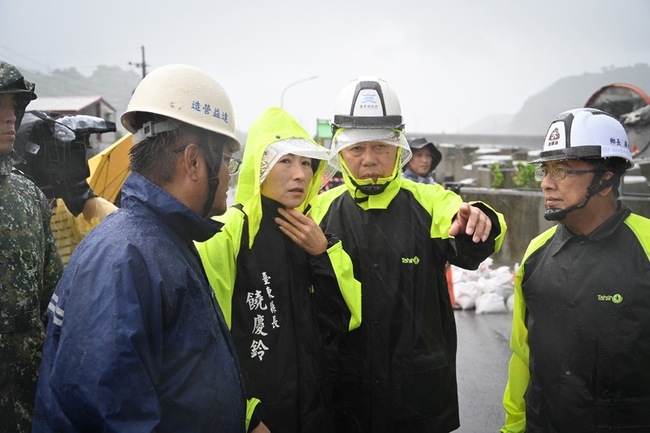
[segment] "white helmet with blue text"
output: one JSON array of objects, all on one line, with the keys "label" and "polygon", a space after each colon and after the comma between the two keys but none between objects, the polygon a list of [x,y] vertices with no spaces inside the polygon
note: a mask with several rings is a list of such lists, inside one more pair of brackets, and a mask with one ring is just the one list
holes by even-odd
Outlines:
[{"label": "white helmet with blue text", "polygon": [[[155,69],[142,80],[135,90],[128,104],[127,110],[121,115],[121,122],[126,129],[134,134],[133,141],[138,142],[158,132],[168,131],[179,125],[174,120],[219,134],[226,140],[228,147],[235,151],[241,147],[236,137],[235,116],[231,101],[223,86],[206,72],[193,66],[181,64],[171,64]],[[153,121],[158,115],[171,120]]]},{"label": "white helmet with blue text", "polygon": [[412,153],[404,134],[404,126],[398,97],[385,80],[372,76],[363,76],[349,82],[338,95],[332,126],[333,138],[331,147],[333,151],[330,164],[338,170],[342,170],[339,153],[346,148],[360,142],[369,141],[380,141],[400,148],[399,155],[398,168],[401,169],[411,157]]},{"label": "white helmet with blue text", "polygon": [[[204,206],[203,216],[210,212],[219,182],[219,174],[224,148],[231,153],[239,150],[240,144],[235,134],[235,118],[230,98],[222,86],[206,72],[193,66],[181,64],[170,64],[155,69],[140,82],[131,97],[127,109],[121,116],[122,125],[133,134],[133,142],[137,145],[147,145],[159,134],[178,129],[184,124],[203,130],[198,145],[202,150],[208,169],[208,196]],[[220,148],[213,157],[207,141],[208,134],[216,134]]]}]

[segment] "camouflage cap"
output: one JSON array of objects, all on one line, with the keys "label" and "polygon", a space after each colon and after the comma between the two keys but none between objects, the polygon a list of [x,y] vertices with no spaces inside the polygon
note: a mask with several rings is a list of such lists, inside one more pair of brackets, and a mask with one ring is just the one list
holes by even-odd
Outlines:
[{"label": "camouflage cap", "polygon": [[37,97],[34,91],[35,85],[24,78],[21,72],[14,66],[4,61],[0,61],[0,93],[13,93],[21,99],[29,101],[37,98]]}]

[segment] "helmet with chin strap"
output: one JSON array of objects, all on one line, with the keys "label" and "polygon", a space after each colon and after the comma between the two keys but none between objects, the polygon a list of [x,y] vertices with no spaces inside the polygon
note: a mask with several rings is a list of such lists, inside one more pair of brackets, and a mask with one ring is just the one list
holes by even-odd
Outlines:
[{"label": "helmet with chin strap", "polygon": [[[204,71],[192,66],[180,64],[170,64],[156,69],[145,77],[134,91],[126,111],[121,117],[121,122],[126,129],[134,134],[133,141],[137,143],[164,132],[176,129],[183,123],[202,129],[205,133],[198,143],[202,150],[208,167],[209,183],[209,195],[204,207],[204,215],[209,214],[219,182],[218,176],[224,145],[234,152],[240,148],[240,144],[235,135],[235,119],[232,105],[229,97],[222,86]],[[207,143],[207,134],[211,132],[216,133],[223,139],[218,141],[221,146],[214,159]]]},{"label": "helmet with chin strap", "polygon": [[25,112],[26,108],[30,101],[38,98],[34,91],[35,85],[24,78],[21,72],[14,66],[4,61],[0,61],[0,94],[13,94],[17,105],[15,113],[16,120],[15,125],[17,131]]},{"label": "helmet with chin strap", "polygon": [[[371,141],[377,141],[392,145],[400,148],[398,165],[400,169],[408,162],[412,154],[404,134],[404,127],[399,100],[386,81],[372,76],[363,76],[349,82],[340,93],[337,99],[336,109],[332,124],[333,137],[332,142],[332,156],[329,162],[331,166],[340,172],[344,168],[339,155],[341,151],[357,143]],[[350,176],[351,180],[362,194],[373,195],[383,192],[390,181],[382,183],[361,185]]]},{"label": "helmet with chin strap", "polygon": [[337,101],[333,124],[334,133],[338,128],[365,129],[398,129],[403,130],[404,125],[402,120],[400,104],[396,94],[389,86],[387,82],[379,78],[370,76],[363,76],[349,82],[339,94]]},{"label": "helmet with chin strap", "polygon": [[[554,119],[549,127],[545,137],[543,149],[538,158],[530,163],[541,164],[552,161],[580,159],[599,162],[594,177],[585,197],[580,203],[566,209],[547,209],[544,216],[546,220],[555,221],[564,219],[568,213],[585,206],[591,197],[600,191],[611,186],[617,196],[620,179],[627,170],[635,164],[631,154],[627,134],[621,123],[611,115],[601,110],[590,108],[578,108],[561,113]],[[604,182],[602,178],[605,172],[612,172],[613,176]]]}]

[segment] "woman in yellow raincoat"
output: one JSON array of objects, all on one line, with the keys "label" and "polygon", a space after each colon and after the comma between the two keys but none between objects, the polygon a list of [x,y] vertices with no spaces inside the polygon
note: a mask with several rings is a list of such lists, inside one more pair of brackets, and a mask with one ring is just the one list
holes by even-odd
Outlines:
[{"label": "woman in yellow raincoat", "polygon": [[221,232],[197,247],[233,337],[247,385],[249,430],[280,432],[333,432],[321,382],[323,367],[323,349],[315,310],[331,312],[326,323],[344,332],[360,325],[360,284],[353,277],[352,264],[335,235],[325,234],[306,214],[310,201],[316,199],[329,153],[327,149],[316,144],[294,118],[280,108],[274,107],[264,112],[251,127],[245,149],[234,204],[219,220],[226,223]]}]

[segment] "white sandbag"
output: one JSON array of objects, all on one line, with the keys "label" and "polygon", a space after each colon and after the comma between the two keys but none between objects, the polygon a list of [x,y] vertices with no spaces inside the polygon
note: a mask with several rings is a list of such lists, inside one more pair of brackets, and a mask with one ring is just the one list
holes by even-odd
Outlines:
[{"label": "white sandbag", "polygon": [[504,313],[507,313],[508,311],[505,304],[505,300],[502,296],[495,293],[483,293],[476,298],[475,302],[476,310],[476,314]]},{"label": "white sandbag", "polygon": [[461,281],[454,284],[454,293],[456,304],[459,307],[464,310],[471,309],[475,307],[475,300],[478,294],[476,282],[468,281]]},{"label": "white sandbag", "polygon": [[456,306],[462,309],[463,310],[467,310],[474,309],[475,307],[475,298],[471,296],[467,295],[462,295],[464,296],[456,297],[455,300]]},{"label": "white sandbag", "polygon": [[485,278],[483,284],[484,289],[483,292],[488,293],[489,292],[499,294],[505,298],[513,292],[514,286],[512,280],[512,274],[506,266],[505,272],[503,271],[495,272],[491,273],[489,278]]},{"label": "white sandbag", "polygon": [[471,281],[475,281],[479,278],[475,271],[468,270],[452,265],[451,268],[452,276],[452,280],[454,284],[462,282]]}]

